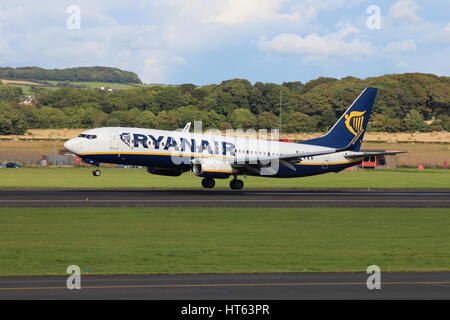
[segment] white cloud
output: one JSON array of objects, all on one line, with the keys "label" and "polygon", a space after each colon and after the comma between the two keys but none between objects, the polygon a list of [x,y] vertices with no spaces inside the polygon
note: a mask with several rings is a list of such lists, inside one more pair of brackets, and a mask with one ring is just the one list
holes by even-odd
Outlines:
[{"label": "white cloud", "polygon": [[178,56],[168,56],[167,52],[159,51],[150,51],[145,54],[143,69],[143,73],[148,83],[159,83],[163,82],[172,71],[178,66],[186,63],[182,57]]},{"label": "white cloud", "polygon": [[[428,60],[429,53],[443,49],[446,43],[450,43],[450,24],[446,25],[449,21],[429,21],[418,18],[418,1],[406,0],[396,0],[385,15],[382,30],[371,32],[363,28],[367,16],[365,12],[366,5],[371,4],[369,0],[200,0],[76,0],[42,0],[35,3],[28,0],[0,1],[0,61],[2,65],[15,66],[36,65],[51,68],[58,68],[88,65],[104,65],[117,67],[138,73],[145,82],[161,82],[178,81],[173,79],[174,71],[193,70],[191,62],[211,65],[219,64],[217,73],[230,74],[235,71],[226,70],[228,65],[222,62],[232,59],[245,59],[258,53],[252,52],[255,48],[272,55],[290,55],[306,60],[340,59],[336,68],[354,66],[353,61],[359,57],[369,57],[372,62],[383,64],[380,68],[395,62],[408,60],[408,65],[416,66],[419,59]],[[81,7],[82,21],[82,30],[69,31],[66,27],[66,7],[75,3]],[[284,63],[288,59],[267,59],[268,63]],[[212,79],[211,72],[201,71],[201,78]],[[245,76],[254,71],[242,67],[241,76]],[[424,17],[430,16],[429,7],[422,6]],[[249,45],[253,39],[259,39],[254,46]],[[416,60],[401,53],[410,53]],[[338,24],[343,21],[348,21],[348,25]],[[438,65],[443,62],[429,61]],[[357,30],[352,24],[361,28]],[[213,78],[223,77],[219,74]],[[449,10],[445,7],[438,10]]]},{"label": "white cloud", "polygon": [[393,41],[389,43],[383,48],[379,51],[383,53],[384,60],[394,66],[404,71],[411,68],[414,64],[414,56],[417,51],[417,47],[414,40],[405,40],[403,41]]},{"label": "white cloud", "polygon": [[450,43],[450,23],[448,23],[445,27],[435,30],[430,31],[427,36],[426,40],[436,43]]},{"label": "white cloud", "polygon": [[[317,17],[319,12],[338,8],[344,6],[351,6],[360,3],[365,0],[330,0],[326,1],[308,0],[295,1],[281,0],[224,0],[219,2],[219,5],[215,6],[211,15],[212,16],[205,21],[226,24],[235,24],[260,23],[278,21],[291,21],[305,23]],[[203,8],[210,6],[214,2],[209,0],[202,4]]]},{"label": "white cloud", "polygon": [[392,6],[390,7],[389,12],[389,16],[394,19],[399,21],[406,22],[419,22],[422,20],[417,16],[416,12],[418,8],[417,4],[412,0],[402,0],[397,2]]},{"label": "white cloud", "polygon": [[183,0],[154,0],[151,6],[147,6],[144,10],[150,14],[155,11],[160,13],[159,20],[162,31],[161,35],[167,46],[174,49],[201,50],[206,48],[213,48],[235,42],[239,39],[257,34],[263,29],[276,25],[280,28],[295,26],[299,28],[314,18],[316,14],[309,5],[305,5],[301,9],[292,4],[297,1],[283,0],[224,0],[220,1],[202,0],[187,1]]},{"label": "white cloud", "polygon": [[[100,8],[98,2],[92,5],[87,2],[80,1],[82,25],[80,30],[68,30],[66,26],[66,4],[62,3],[58,6],[37,6],[31,10],[29,6],[5,7],[0,7],[0,59],[2,65],[15,66],[24,66],[35,65],[50,68],[57,68],[100,65],[116,67],[136,72],[145,82],[156,82],[165,81],[173,67],[179,65],[181,57],[164,48],[158,27],[151,25],[132,25],[119,23],[113,18],[103,11],[107,4]],[[108,9],[115,4],[108,3]]]},{"label": "white cloud", "polygon": [[285,0],[267,0],[263,1],[257,0],[227,0],[221,2],[219,6],[216,9],[216,13],[206,20],[208,22],[224,24],[241,24],[251,22],[258,22],[269,21],[279,19],[295,19],[299,17],[294,13],[287,13],[285,14],[281,13],[281,7]]},{"label": "white cloud", "polygon": [[[113,66],[136,72],[147,82],[162,82],[167,80],[176,68],[188,63],[185,57],[191,54],[223,47],[240,41],[244,43],[259,36],[262,30],[301,30],[316,18],[320,12],[353,5],[365,0],[332,0],[325,2],[310,0],[222,0],[218,1],[208,0],[137,0],[77,0],[75,4],[81,8],[81,30],[68,31],[66,27],[67,7],[75,2],[68,0],[57,1],[45,0],[33,5],[27,0],[16,0],[0,4],[0,61],[5,65],[17,66],[36,65],[51,68],[59,68],[86,65],[104,65]],[[136,23],[135,17],[142,19]]]},{"label": "white cloud", "polygon": [[179,49],[197,50],[225,45],[229,43],[235,43],[237,39],[242,39],[246,37],[253,38],[260,35],[262,30],[303,30],[310,27],[311,23],[316,19],[321,12],[330,11],[342,7],[349,7],[367,0],[330,0],[326,1],[308,0],[215,0],[153,0],[151,6],[142,1],[143,10],[147,12],[160,12],[159,18],[161,23],[162,35],[168,47]]},{"label": "white cloud", "polygon": [[5,65],[7,62],[9,56],[10,56],[12,52],[7,42],[0,38],[0,64]]},{"label": "white cloud", "polygon": [[295,34],[281,34],[271,39],[261,38],[257,44],[260,49],[267,52],[288,55],[301,55],[313,60],[336,57],[357,58],[363,56],[371,55],[372,47],[368,41],[362,41],[357,38],[349,40],[345,38],[358,32],[354,27],[346,27],[337,32],[328,34],[323,36],[314,33],[303,37]]},{"label": "white cloud", "polygon": [[441,33],[442,40],[441,38],[441,40],[445,42],[450,42],[450,23],[446,25],[443,29]]},{"label": "white cloud", "polygon": [[387,53],[399,54],[400,53],[410,53],[415,52],[417,48],[416,45],[415,41],[411,40],[407,40],[403,41],[397,41],[391,42],[387,44],[384,50]]},{"label": "white cloud", "polygon": [[[154,6],[147,9],[155,8],[162,9],[171,24],[175,19],[179,22],[187,21],[202,25],[213,23],[228,25],[239,25],[253,23],[259,24],[276,20],[298,20],[304,16],[300,10],[290,3],[294,1],[284,0],[223,0],[219,1],[203,0],[193,0],[189,1],[181,0],[157,0],[153,1]],[[302,0],[303,11],[310,11],[311,5],[309,0]]]}]

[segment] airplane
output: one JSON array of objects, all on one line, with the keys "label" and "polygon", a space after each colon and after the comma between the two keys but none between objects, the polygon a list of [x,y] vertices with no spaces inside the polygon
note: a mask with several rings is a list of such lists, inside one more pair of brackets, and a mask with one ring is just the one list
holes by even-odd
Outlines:
[{"label": "airplane", "polygon": [[233,177],[230,181],[230,189],[243,190],[244,183],[238,176],[260,176],[278,178],[289,178],[310,176],[333,172],[338,172],[361,163],[365,157],[376,155],[390,155],[400,153],[403,151],[383,152],[361,152],[360,148],[369,120],[378,89],[367,87],[326,134],[320,137],[298,143],[294,143],[260,139],[189,132],[190,123],[181,131],[168,131],[142,128],[120,127],[105,127],[87,130],[76,137],[65,142],[64,147],[87,163],[97,167],[92,173],[95,177],[102,175],[99,169],[100,163],[145,166],[150,174],[169,176],[179,176],[185,172],[191,171],[197,176],[202,178],[202,186],[207,189],[215,188],[215,179],[226,179]]}]

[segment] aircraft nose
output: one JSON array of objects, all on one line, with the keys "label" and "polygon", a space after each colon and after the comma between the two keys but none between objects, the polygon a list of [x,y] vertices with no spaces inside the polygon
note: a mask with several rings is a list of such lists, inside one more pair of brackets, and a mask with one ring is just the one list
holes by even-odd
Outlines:
[{"label": "aircraft nose", "polygon": [[70,139],[64,143],[64,148],[69,151],[75,154],[79,153],[80,151],[80,141],[79,143],[78,139]]}]

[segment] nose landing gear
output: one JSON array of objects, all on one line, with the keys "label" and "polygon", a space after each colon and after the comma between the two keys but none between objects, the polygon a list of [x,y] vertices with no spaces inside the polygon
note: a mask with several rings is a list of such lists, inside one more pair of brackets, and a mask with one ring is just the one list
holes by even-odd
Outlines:
[{"label": "nose landing gear", "polygon": [[101,172],[98,168],[92,171],[93,176],[97,177],[101,175]]}]

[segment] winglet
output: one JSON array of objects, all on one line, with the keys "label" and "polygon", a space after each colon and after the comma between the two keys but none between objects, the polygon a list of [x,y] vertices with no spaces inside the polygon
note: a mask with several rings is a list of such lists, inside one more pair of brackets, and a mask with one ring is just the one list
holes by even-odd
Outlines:
[{"label": "winglet", "polygon": [[183,129],[182,132],[187,133],[185,132],[189,132],[191,124],[191,122],[188,122]]}]

